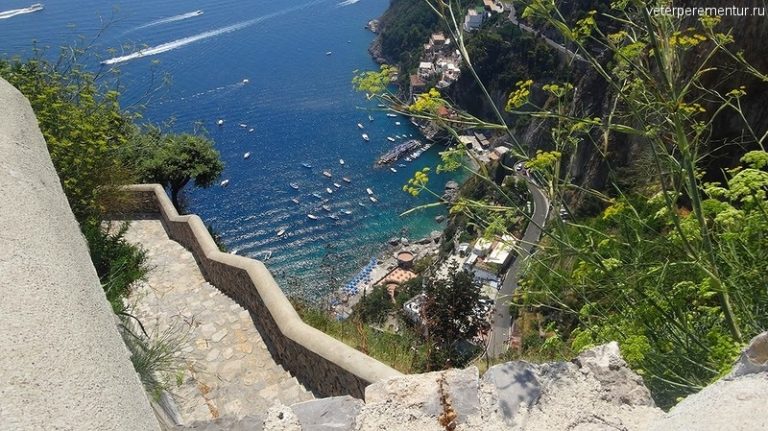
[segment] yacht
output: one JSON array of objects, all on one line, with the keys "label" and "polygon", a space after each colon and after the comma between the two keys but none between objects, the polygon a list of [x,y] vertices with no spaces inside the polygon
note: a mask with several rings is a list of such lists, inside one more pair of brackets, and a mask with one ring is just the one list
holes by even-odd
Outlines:
[{"label": "yacht", "polygon": [[335,182],[333,184],[336,188],[340,188],[341,186],[341,185]]},{"label": "yacht", "polygon": [[410,162],[413,160],[409,157],[405,157],[404,159],[406,162]]},{"label": "yacht", "polygon": [[373,192],[371,188],[366,188],[366,191],[368,195],[373,195]]},{"label": "yacht", "polygon": [[295,183],[289,183],[290,187],[295,190],[298,190],[299,189],[299,185]]},{"label": "yacht", "polygon": [[250,152],[246,152],[243,156],[244,159],[246,159],[250,158],[251,154]]},{"label": "yacht", "polygon": [[396,141],[395,138],[391,137],[387,137],[387,140],[391,141],[389,142],[394,142]]},{"label": "yacht", "polygon": [[357,123],[358,128],[360,129],[364,129],[364,127],[361,123]]},{"label": "yacht", "polygon": [[247,124],[243,123],[241,123],[240,122],[239,127],[243,128],[247,128],[248,127]]},{"label": "yacht", "polygon": [[394,173],[397,173],[397,171],[394,167],[390,167],[390,171]]},{"label": "yacht", "polygon": [[324,54],[328,56],[332,55],[332,51],[329,51]]},{"label": "yacht", "polygon": [[378,202],[378,200],[373,196],[369,196],[370,201],[374,203]]},{"label": "yacht", "polygon": [[255,129],[253,128],[249,128],[248,131],[250,133],[254,132]]},{"label": "yacht", "polygon": [[320,218],[316,216],[310,213],[311,214],[307,214],[307,217],[313,220],[317,220]]},{"label": "yacht", "polygon": [[334,191],[330,188],[326,188],[327,193],[332,194],[333,192]]},{"label": "yacht", "polygon": [[308,168],[309,169],[313,167],[311,164],[305,163],[300,164],[305,168]]},{"label": "yacht", "polygon": [[286,230],[284,229],[279,229],[281,230],[277,231],[277,236],[279,237],[285,234]]},{"label": "yacht", "polygon": [[247,79],[243,79],[242,82],[244,84],[245,84],[249,83],[249,79],[245,78]]},{"label": "yacht", "polygon": [[322,200],[323,198],[319,193],[315,192],[311,194],[313,195],[312,196]]},{"label": "yacht", "polygon": [[223,126],[224,122],[224,120],[222,119],[218,119],[216,123],[219,126]]},{"label": "yacht", "polygon": [[374,118],[370,115],[368,115],[368,118],[370,122],[374,121]]},{"label": "yacht", "polygon": [[330,206],[326,205],[322,205],[322,209],[328,212],[332,211],[331,210]]},{"label": "yacht", "polygon": [[331,178],[332,176],[331,172],[327,170],[323,170],[322,175],[328,178]]},{"label": "yacht", "polygon": [[343,177],[342,180],[347,183],[351,183],[351,179],[347,177]]},{"label": "yacht", "polygon": [[368,135],[365,133],[364,133],[361,135],[363,140],[368,141],[370,140]]},{"label": "yacht", "polygon": [[345,161],[343,159],[339,159],[339,164],[341,165],[345,165]]},{"label": "yacht", "polygon": [[300,203],[298,199],[296,198],[292,198],[291,200],[293,203],[298,204]]},{"label": "yacht", "polygon": [[227,179],[224,180],[220,183],[221,187],[227,187],[230,181]]},{"label": "yacht", "polygon": [[328,218],[330,218],[334,220],[339,220],[339,217],[338,216],[334,214],[330,214],[329,216],[328,214]]}]

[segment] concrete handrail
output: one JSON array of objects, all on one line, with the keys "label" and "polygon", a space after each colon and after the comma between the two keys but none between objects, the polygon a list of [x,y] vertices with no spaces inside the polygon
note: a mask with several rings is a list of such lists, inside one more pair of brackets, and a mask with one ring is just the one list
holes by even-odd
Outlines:
[{"label": "concrete handrail", "polygon": [[363,399],[365,388],[368,384],[402,374],[387,365],[304,323],[262,262],[245,257],[221,252],[213,240],[202,220],[196,215],[179,215],[163,188],[156,184],[142,184],[124,187],[130,196],[122,213],[158,213],[170,237],[190,250],[197,260],[205,279],[249,311],[273,357],[293,374],[306,387],[321,396],[332,396],[348,394]]}]

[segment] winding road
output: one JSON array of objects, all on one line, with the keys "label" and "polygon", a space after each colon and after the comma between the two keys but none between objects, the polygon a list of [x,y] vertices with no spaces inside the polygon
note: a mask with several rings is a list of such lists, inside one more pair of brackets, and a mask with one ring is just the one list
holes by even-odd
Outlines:
[{"label": "winding road", "polygon": [[544,224],[548,215],[550,206],[549,202],[543,193],[533,182],[530,178],[526,176],[527,187],[533,199],[533,214],[522,238],[519,242],[519,252],[513,263],[506,272],[503,283],[496,297],[492,323],[487,346],[487,355],[492,358],[500,356],[506,352],[512,324],[509,308],[513,294],[517,287],[520,274],[525,262],[540,239],[541,233],[541,228]]}]

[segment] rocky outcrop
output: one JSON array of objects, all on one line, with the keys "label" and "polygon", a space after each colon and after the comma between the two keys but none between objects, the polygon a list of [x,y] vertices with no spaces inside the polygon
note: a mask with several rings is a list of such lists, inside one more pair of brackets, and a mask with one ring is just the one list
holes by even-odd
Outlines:
[{"label": "rocky outcrop", "polygon": [[470,430],[512,430],[516,431],[591,430],[745,430],[768,429],[768,417],[763,412],[768,393],[768,332],[753,339],[730,375],[724,379],[685,399],[668,413],[656,407],[649,391],[621,357],[617,343],[611,343],[586,351],[570,362],[538,364],[516,361],[493,366],[481,377],[475,367],[391,378],[366,387],[365,402],[346,397],[310,401],[290,406],[276,406],[270,410],[264,423],[264,431],[281,430],[417,430],[421,431]]}]

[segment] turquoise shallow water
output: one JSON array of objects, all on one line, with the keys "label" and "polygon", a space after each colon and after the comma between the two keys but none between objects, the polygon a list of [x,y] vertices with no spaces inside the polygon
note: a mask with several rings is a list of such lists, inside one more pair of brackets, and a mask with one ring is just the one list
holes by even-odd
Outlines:
[{"label": "turquoise shallow water", "polygon": [[[425,211],[405,218],[397,214],[430,200],[411,198],[400,189],[415,170],[438,163],[437,147],[395,173],[374,166],[375,158],[392,146],[386,136],[418,134],[405,118],[389,118],[349,84],[354,70],[376,68],[366,50],[374,35],[363,28],[367,21],[382,14],[389,3],[385,0],[364,0],[343,6],[333,1],[255,1],[245,2],[201,0],[115,3],[77,0],[64,0],[45,4],[45,10],[0,20],[0,54],[28,56],[34,39],[41,46],[72,45],[82,34],[87,44],[106,26],[92,48],[105,59],[118,57],[115,64],[103,66],[91,60],[93,71],[120,68],[124,106],[146,105],[145,118],[156,123],[171,120],[175,131],[191,131],[197,123],[209,131],[227,166],[222,178],[230,180],[228,188],[190,189],[186,195],[187,208],[215,227],[229,249],[252,258],[270,250],[272,257],[266,264],[288,292],[297,285],[285,282],[288,275],[301,279],[302,291],[317,295],[326,292],[319,269],[329,243],[343,256],[329,260],[342,277],[352,274],[380,251],[386,239],[403,234],[416,239],[439,227],[433,220],[440,210]],[[310,195],[319,192],[340,220],[327,218],[319,200]],[[2,10],[26,7],[30,4],[15,0],[3,3]],[[371,187],[380,202],[371,204],[364,189]],[[433,176],[434,187],[441,188],[448,178]],[[167,73],[171,84],[154,91]],[[139,59],[129,57],[141,48],[148,55]],[[330,169],[334,177],[329,180],[321,175],[322,169]],[[370,134],[370,144],[362,141],[361,131]],[[310,212],[323,218],[314,222],[306,216]],[[226,120],[223,128],[215,125],[218,118]],[[300,186],[298,192],[288,186],[292,181]],[[301,163],[312,163],[313,169],[302,168]],[[280,238],[275,233],[283,228],[287,232]],[[351,179],[350,185],[341,180],[342,175]]]}]

